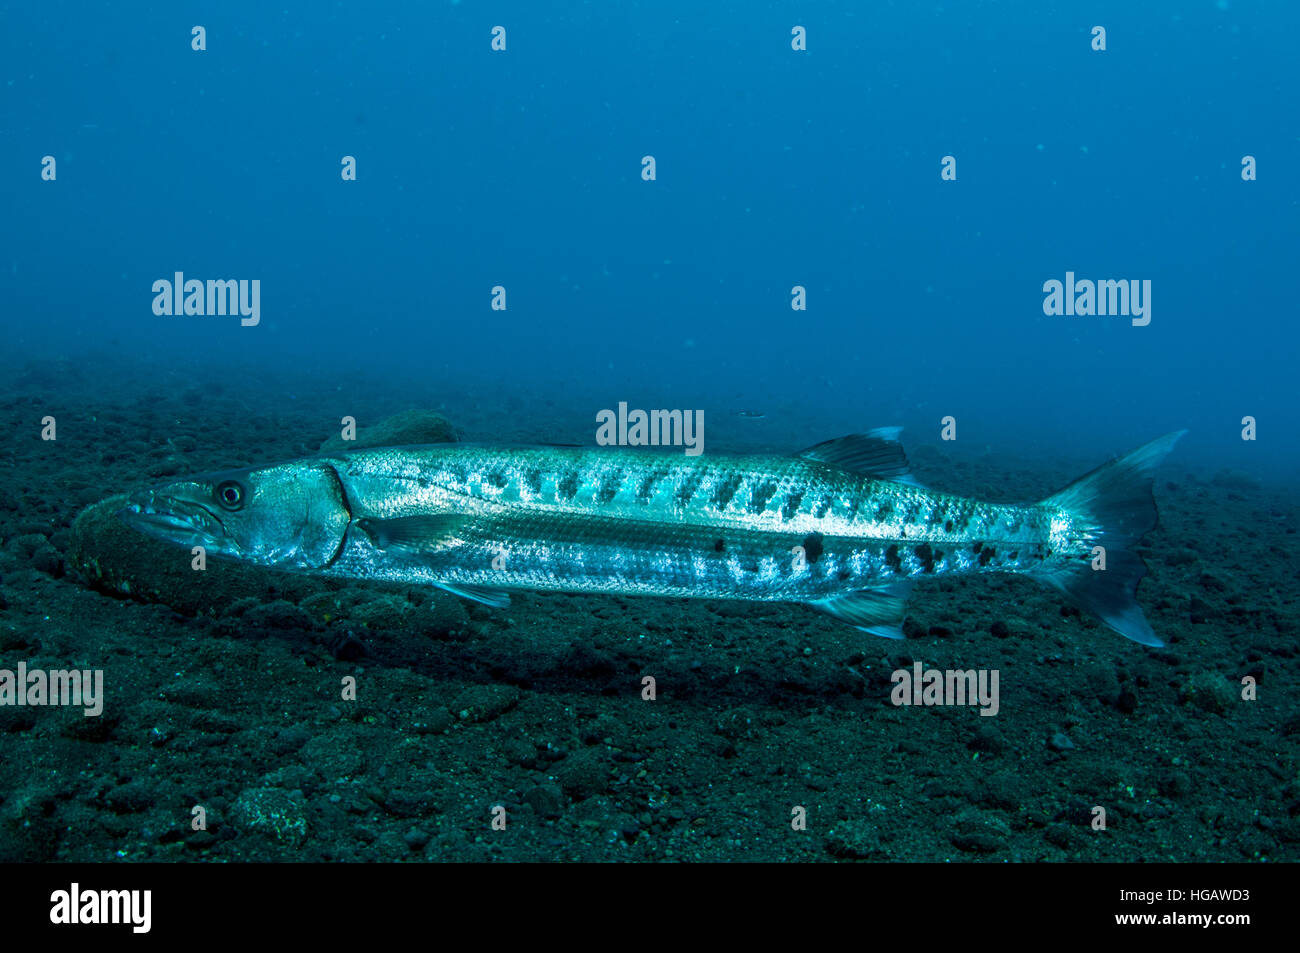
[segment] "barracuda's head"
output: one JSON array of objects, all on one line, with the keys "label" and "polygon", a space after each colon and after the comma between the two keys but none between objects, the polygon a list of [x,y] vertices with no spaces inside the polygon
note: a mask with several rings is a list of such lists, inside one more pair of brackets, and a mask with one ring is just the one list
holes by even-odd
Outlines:
[{"label": "barracuda's head", "polygon": [[340,551],[350,519],[346,497],[334,467],[320,461],[301,461],[294,463],[204,475],[175,481],[132,496],[119,515],[129,525],[151,536],[187,547],[202,546],[209,553],[261,565],[301,571],[318,570],[330,565]]}]

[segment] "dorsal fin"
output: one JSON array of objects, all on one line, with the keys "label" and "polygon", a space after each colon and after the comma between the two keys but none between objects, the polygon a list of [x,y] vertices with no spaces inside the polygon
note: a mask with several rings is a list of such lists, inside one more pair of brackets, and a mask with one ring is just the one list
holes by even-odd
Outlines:
[{"label": "dorsal fin", "polygon": [[800,452],[798,456],[878,479],[921,486],[911,475],[909,464],[902,446],[898,439],[902,427],[887,427],[872,430],[865,434],[853,434],[823,442]]}]

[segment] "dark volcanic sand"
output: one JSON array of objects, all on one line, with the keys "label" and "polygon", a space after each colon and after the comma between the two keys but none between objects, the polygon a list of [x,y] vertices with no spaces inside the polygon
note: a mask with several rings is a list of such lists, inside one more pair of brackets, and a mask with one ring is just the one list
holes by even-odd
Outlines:
[{"label": "dark volcanic sand", "polygon": [[[476,860],[480,859],[1294,861],[1300,830],[1296,527],[1291,491],[1166,467],[1156,483],[1162,523],[1142,549],[1151,570],[1139,597],[1166,649],[1147,649],[1066,608],[1058,594],[1023,579],[996,577],[918,585],[904,642],[875,639],[802,607],[518,594],[509,610],[447,606],[427,592],[332,586],[343,609],[327,623],[288,603],[234,604],[209,618],[96,592],[67,567],[71,522],[86,505],[164,475],[274,461],[314,451],[346,412],[366,421],[413,406],[440,409],[473,440],[584,440],[589,406],[558,408],[532,398],[383,393],[361,384],[313,389],[309,381],[264,399],[253,377],[215,393],[146,369],[125,378],[53,363],[6,373],[0,417],[0,667],[104,668],[108,701],[100,719],[53,708],[0,707],[0,860]],[[1102,461],[954,459],[926,448],[912,454],[919,479],[937,488],[998,499],[1037,499]],[[997,668],[1002,710],[990,719],[973,708],[894,708],[888,674],[917,660],[936,668]],[[790,451],[834,434],[782,430],[779,420],[724,420],[711,446],[759,444]],[[356,675],[360,701],[340,700],[340,679]],[[57,417],[58,441],[39,440],[39,419]],[[338,647],[348,631],[365,654],[350,661]],[[1259,700],[1241,701],[1240,679],[1257,678]],[[807,807],[807,831],[791,830],[791,807]],[[193,806],[207,809],[208,831],[190,830]],[[657,679],[658,700],[641,701],[642,676]],[[507,830],[490,829],[493,806],[506,807]],[[1107,830],[1090,829],[1093,806],[1106,807]]]}]

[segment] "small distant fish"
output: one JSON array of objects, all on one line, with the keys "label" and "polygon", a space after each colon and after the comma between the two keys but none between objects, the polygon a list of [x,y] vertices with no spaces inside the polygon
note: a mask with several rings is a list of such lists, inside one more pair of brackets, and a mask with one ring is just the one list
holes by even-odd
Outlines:
[{"label": "small distant fish", "polygon": [[766,416],[763,412],[750,410],[735,411],[735,416],[750,419],[762,419]]},{"label": "small distant fish", "polygon": [[795,456],[695,457],[585,448],[491,448],[457,444],[367,449],[174,481],[133,496],[120,517],[151,536],[253,564],[336,577],[432,585],[492,606],[506,606],[510,589],[802,602],[872,634],[901,639],[908,589],[916,579],[990,572],[1020,573],[1055,587],[1121,634],[1145,645],[1161,646],[1136,602],[1136,588],[1146,569],[1134,545],[1156,523],[1152,472],[1182,433],[1169,434],[1103,466],[1039,503],[991,503],[928,490],[913,481],[894,427],[820,443]]}]

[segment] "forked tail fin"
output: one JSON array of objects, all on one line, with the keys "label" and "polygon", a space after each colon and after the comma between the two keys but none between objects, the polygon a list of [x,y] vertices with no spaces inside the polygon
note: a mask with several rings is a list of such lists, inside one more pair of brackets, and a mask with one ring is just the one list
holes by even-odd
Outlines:
[{"label": "forked tail fin", "polygon": [[[1039,577],[1064,592],[1069,598],[1127,638],[1149,646],[1161,646],[1136,601],[1136,589],[1147,568],[1132,546],[1156,525],[1157,513],[1152,492],[1153,472],[1186,430],[1164,435],[1118,459],[1101,466],[1044,501],[1044,506],[1068,512],[1083,524],[1089,551],[1064,569]],[[1104,548],[1104,569],[1093,569],[1092,546]]]}]

